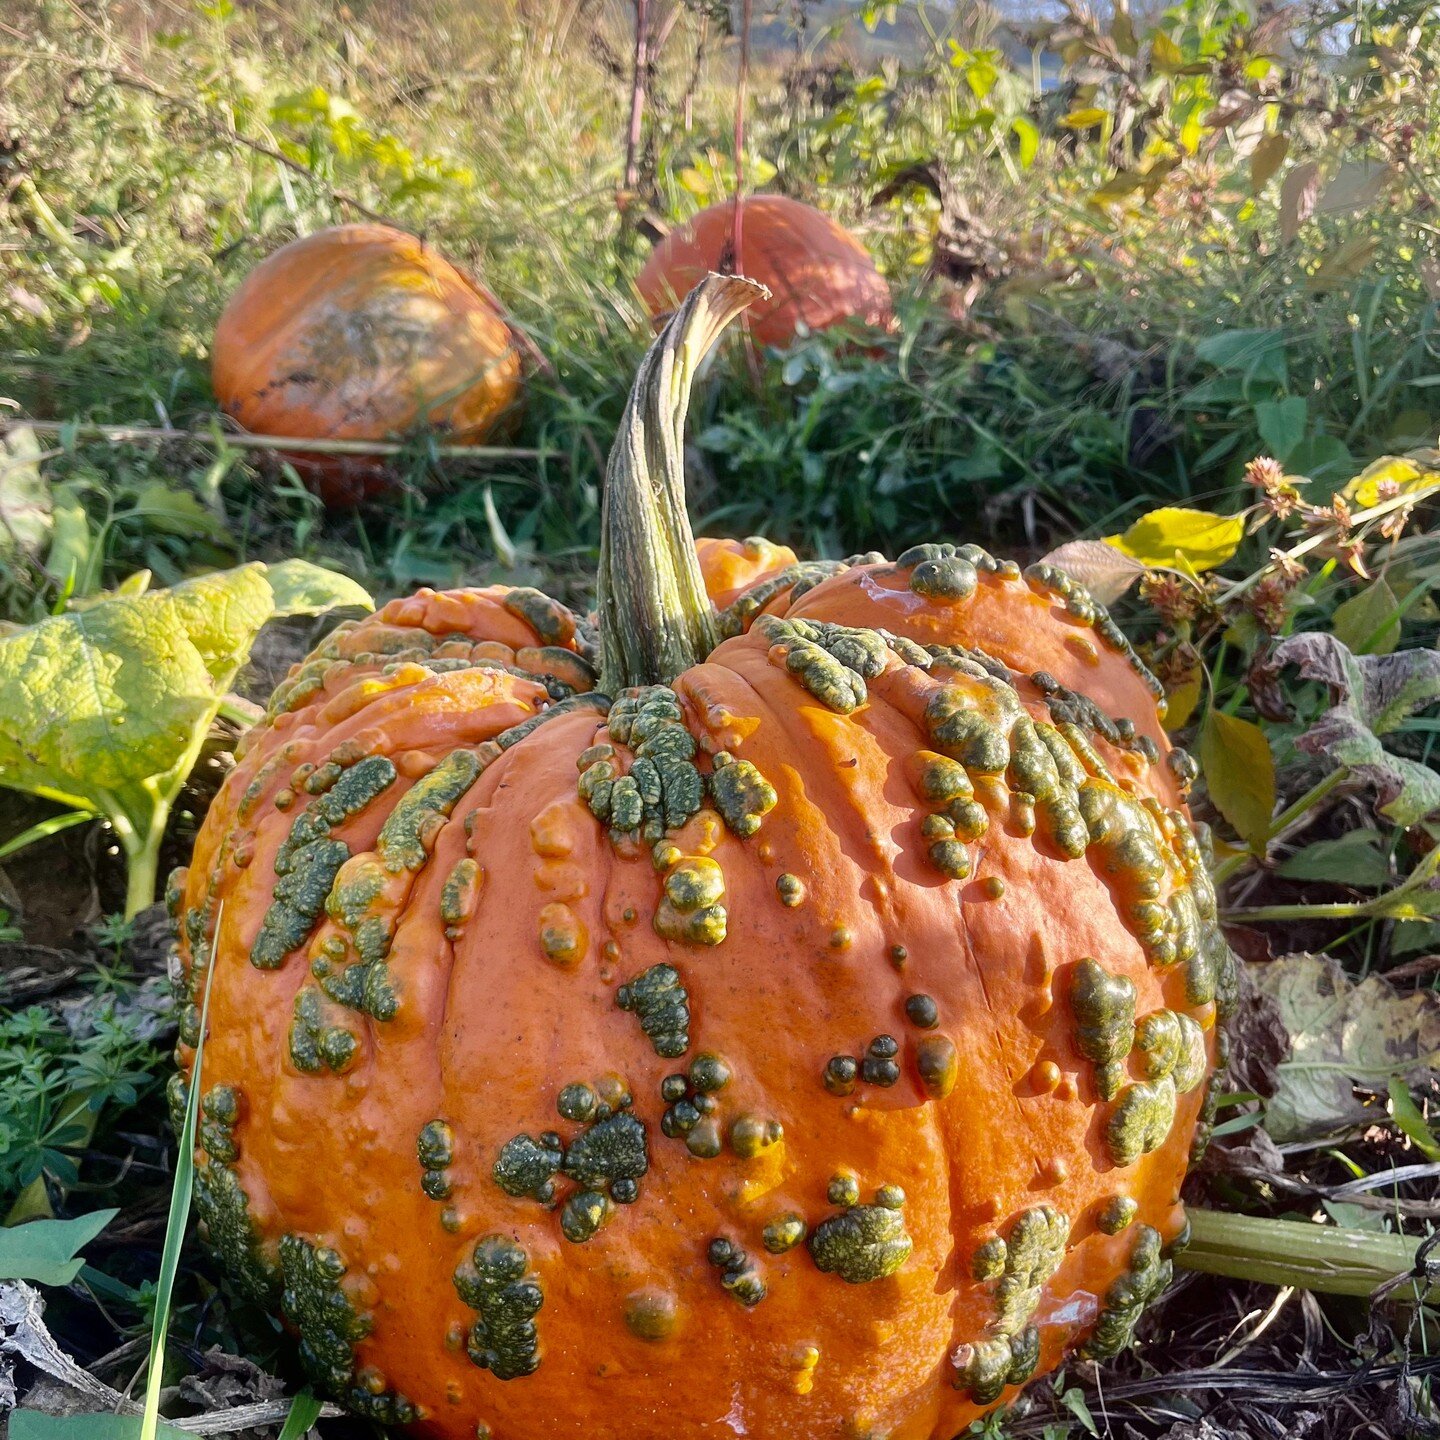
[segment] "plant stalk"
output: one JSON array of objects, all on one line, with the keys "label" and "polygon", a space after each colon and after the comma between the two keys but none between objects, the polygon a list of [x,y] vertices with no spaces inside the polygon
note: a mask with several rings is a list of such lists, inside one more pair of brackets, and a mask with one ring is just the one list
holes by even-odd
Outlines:
[{"label": "plant stalk", "polygon": [[[1411,1237],[1192,1208],[1188,1212],[1191,1229],[1190,1243],[1174,1256],[1177,1267],[1230,1278],[1309,1290],[1320,1293],[1368,1297],[1380,1286],[1416,1271],[1419,1240]],[[1400,1297],[1434,1302],[1440,1299],[1440,1280],[1416,1274],[1412,1289],[1400,1288]]]},{"label": "plant stalk", "polygon": [[711,274],[692,291],[643,358],[608,462],[603,499],[598,586],[598,609],[602,639],[601,689],[612,696],[625,687],[666,683],[707,656],[719,640],[714,609],[706,593],[685,504],[683,458],[684,425],[695,374],[726,325],[750,303],[769,294],[763,286],[744,278]]}]

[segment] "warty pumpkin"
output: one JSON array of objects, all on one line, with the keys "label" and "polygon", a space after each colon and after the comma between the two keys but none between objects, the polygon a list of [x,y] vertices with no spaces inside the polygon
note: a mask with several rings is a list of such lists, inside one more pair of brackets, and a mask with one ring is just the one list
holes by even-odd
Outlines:
[{"label": "warty pumpkin", "polygon": [[1164,739],[1153,681],[1105,611],[1056,570],[1003,563],[973,545],[922,544],[896,558],[804,563],[762,542],[706,542],[710,603],[684,509],[681,434],[690,378],[723,325],[756,291],[747,281],[711,277],[688,299],[645,360],[612,457],[604,501],[597,629],[534,590],[423,591],[337,630],[282,685],[243,748],[169,897],[179,922],[185,1007],[173,1103],[183,1106],[208,989],[195,1180],[199,1218],[240,1291],[281,1313],[315,1379],[358,1412],[450,1440],[703,1440],[724,1436],[945,1440],[1070,1354],[1112,1355],[1165,1284],[1186,1227],[1179,1186],[1208,1126],[1235,972],[1184,797],[1193,765]]},{"label": "warty pumpkin", "polygon": [[[327,229],[287,244],[256,266],[226,305],[217,326],[212,349],[212,385],[219,405],[248,430],[265,435],[329,441],[390,441],[423,421],[444,431],[451,444],[480,444],[517,403],[522,369],[513,336],[491,300],[474,282],[423,240],[378,224],[350,224]],[[291,456],[303,477],[332,505],[353,504],[388,488],[386,467],[370,455]]]},{"label": "warty pumpkin", "polygon": [[[813,207],[781,195],[766,194],[744,197],[739,262],[747,275],[767,287],[771,295],[757,301],[749,314],[750,331],[760,343],[784,349],[802,329],[813,333],[853,319],[875,327],[885,325],[892,315],[889,288],[863,245],[831,217]],[[652,315],[665,315],[712,271],[734,268],[735,201],[731,200],[705,208],[657,244],[637,277],[637,287]]]}]

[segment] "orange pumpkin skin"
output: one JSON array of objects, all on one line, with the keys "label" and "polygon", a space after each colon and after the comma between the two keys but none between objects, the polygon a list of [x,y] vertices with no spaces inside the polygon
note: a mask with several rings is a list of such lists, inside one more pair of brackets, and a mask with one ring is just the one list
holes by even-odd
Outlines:
[{"label": "orange pumpkin skin", "polygon": [[755,536],[740,540],[700,536],[696,541],[696,550],[707,593],[716,607],[722,609],[730,605],[747,589],[798,564],[798,556],[790,547],[776,544],[763,537]]},{"label": "orange pumpkin skin", "polygon": [[[248,430],[260,434],[343,441],[391,441],[422,421],[443,430],[451,444],[479,444],[517,404],[522,369],[512,335],[490,300],[462,272],[417,238],[382,225],[356,224],[331,228],[288,244],[261,262],[230,299],[218,323],[212,350],[212,385],[219,405]],[[385,468],[371,457],[295,455],[292,460],[329,504],[350,505],[389,488]]]},{"label": "orange pumpkin skin", "polygon": [[[204,823],[191,867],[173,882],[188,997],[179,1059],[190,1066],[206,980],[210,988],[196,1202],[213,1242],[242,1284],[284,1313],[312,1369],[354,1407],[446,1439],[490,1434],[508,1440],[730,1440],[735,1435],[946,1440],[1078,1348],[1111,1354],[1164,1281],[1184,1223],[1179,1197],[1233,980],[1201,858],[1177,799],[1188,764],[1167,748],[1146,680],[1106,616],[1059,576],[921,549],[896,564],[796,565],[762,577],[726,611],[727,638],[637,724],[633,697],[607,714],[588,684],[584,626],[533,591],[423,592],[335,635],[283,685]],[[675,723],[694,738],[705,803],[666,833],[614,836],[593,812],[605,774],[636,771],[636,749]],[[809,631],[868,669],[863,691],[808,651],[796,620],[887,632],[866,662],[834,631]],[[1071,781],[1054,787],[1030,737],[1049,724],[1068,737]],[[344,788],[388,759],[394,777],[352,810]],[[962,653],[920,654],[916,645],[979,647],[1010,670],[1004,683]],[[1089,816],[1081,843],[1058,843],[1072,792]],[[1143,739],[1090,712],[1068,687],[1132,718]],[[995,771],[993,714],[1010,727],[1009,764]],[[688,764],[662,739],[667,788]]]},{"label": "orange pumpkin skin", "polygon": [[[877,327],[887,324],[892,316],[889,289],[864,247],[839,224],[819,210],[782,195],[757,195],[744,199],[742,225],[742,273],[770,289],[771,297],[758,302],[750,309],[750,331],[760,343],[783,349],[791,343],[802,326],[812,333],[852,319]],[[636,281],[641,295],[653,316],[670,311],[709,272],[724,269],[733,231],[733,202],[725,202],[702,209],[679,229],[664,238],[648,258]]]}]

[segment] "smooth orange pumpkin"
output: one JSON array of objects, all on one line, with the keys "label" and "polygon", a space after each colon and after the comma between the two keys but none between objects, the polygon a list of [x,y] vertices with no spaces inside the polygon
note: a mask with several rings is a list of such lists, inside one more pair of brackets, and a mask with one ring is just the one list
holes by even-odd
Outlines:
[{"label": "smooth orange pumpkin", "polygon": [[[772,292],[752,307],[749,326],[759,343],[782,348],[791,344],[800,329],[819,331],[851,319],[879,327],[891,319],[889,288],[864,247],[846,230],[822,211],[781,195],[756,195],[743,200],[742,259],[744,272]],[[641,295],[653,315],[666,314],[711,272],[722,269],[732,242],[735,204],[729,201],[703,209],[682,227],[664,238],[647,260],[636,281]]]},{"label": "smooth orange pumpkin", "polygon": [[[382,225],[356,224],[327,229],[284,246],[255,267],[225,307],[216,330],[212,353],[212,386],[221,407],[247,429],[260,434],[328,441],[384,441],[396,439],[423,421],[444,431],[451,444],[480,444],[518,401],[521,365],[512,334],[488,297],[462,272],[420,239]],[[386,469],[372,457],[296,455],[293,462],[329,503],[343,506],[387,489]]]},{"label": "smooth orange pumpkin", "polygon": [[1206,1135],[1234,968],[1182,797],[1192,766],[1163,736],[1151,679],[1101,607],[1044,565],[1024,573],[972,546],[920,546],[898,558],[803,564],[749,541],[704,544],[707,578],[728,606],[712,610],[685,516],[678,465],[688,377],[751,286],[714,276],[689,299],[645,361],[606,479],[598,634],[535,590],[422,591],[332,635],[281,687],[229,776],[170,895],[180,923],[186,1004],[179,1059],[189,1071],[209,990],[195,1179],[198,1214],[239,1288],[283,1315],[313,1376],[358,1411],[450,1440],[733,1440],[733,1436],[946,1440],[1070,1353],[1114,1354],[1163,1285],[1186,1227],[1179,1192],[1193,1144]]}]

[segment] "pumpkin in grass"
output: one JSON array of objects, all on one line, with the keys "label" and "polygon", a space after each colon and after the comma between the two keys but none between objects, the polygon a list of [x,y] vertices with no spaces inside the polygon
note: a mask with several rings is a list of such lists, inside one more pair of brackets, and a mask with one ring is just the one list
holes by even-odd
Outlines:
[{"label": "pumpkin in grass", "polygon": [[[802,331],[816,332],[850,320],[881,327],[891,319],[889,288],[862,244],[827,214],[782,195],[758,195],[744,199],[741,233],[743,271],[772,292],[753,306],[748,320],[758,342],[783,349]],[[712,271],[733,268],[734,201],[728,201],[705,208],[659,243],[636,278],[639,292],[653,315],[665,315]]]},{"label": "pumpkin in grass", "polygon": [[726,608],[711,607],[685,515],[679,465],[686,392],[695,365],[754,287],[714,276],[687,301],[644,363],[606,479],[597,631],[535,590],[424,591],[334,633],[279,689],[203,825],[191,867],[173,880],[186,1000],[173,1102],[183,1105],[208,990],[196,1157],[196,1209],[239,1289],[282,1314],[316,1380],[359,1412],[452,1440],[704,1440],[708,1437],[947,1439],[1069,1354],[1114,1354],[1163,1286],[1186,1225],[1178,1193],[1194,1143],[1205,1133],[1233,966],[1183,799],[1191,765],[1165,742],[1150,678],[1104,610],[1044,565],[1025,572],[972,546],[921,545],[897,558],[801,563],[754,543],[707,542],[706,569]]},{"label": "pumpkin in grass", "polygon": [[[391,441],[423,422],[442,430],[451,444],[480,444],[517,404],[521,364],[512,334],[492,302],[468,277],[421,239],[376,224],[352,224],[324,230],[281,247],[253,270],[227,304],[217,327],[212,350],[212,383],[220,406],[248,430],[267,435],[329,441]],[[384,466],[372,455],[292,455],[298,469],[330,504],[350,504],[384,491],[389,483]]]}]

